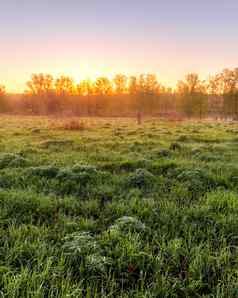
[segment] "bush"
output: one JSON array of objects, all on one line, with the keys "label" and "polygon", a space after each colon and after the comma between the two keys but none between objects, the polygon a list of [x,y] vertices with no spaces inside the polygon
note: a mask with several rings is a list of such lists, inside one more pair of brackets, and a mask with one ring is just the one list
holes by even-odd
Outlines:
[{"label": "bush", "polygon": [[146,226],[140,221],[136,218],[134,217],[124,216],[116,220],[116,222],[110,227],[110,231],[114,231],[129,232],[144,232],[146,228]]},{"label": "bush", "polygon": [[65,149],[66,146],[71,146],[73,145],[73,141],[71,140],[66,140],[62,139],[64,140],[47,140],[40,143],[40,147],[44,149],[48,149],[52,148],[57,149],[55,148],[59,149],[61,148]]},{"label": "bush", "polygon": [[98,252],[99,248],[97,243],[90,233],[86,232],[76,232],[65,237],[64,240],[65,242],[63,246],[63,250],[66,256],[71,256],[69,257],[76,256],[83,256],[91,254]]},{"label": "bush", "polygon": [[68,121],[67,121],[63,123],[62,128],[66,130],[71,130],[82,131],[86,129],[86,126],[84,122],[73,119]]},{"label": "bush", "polygon": [[182,148],[182,146],[178,143],[174,142],[176,143],[171,143],[170,148],[170,150],[176,151],[177,150],[181,150]]},{"label": "bush", "polygon": [[97,174],[98,172],[96,167],[91,165],[85,164],[77,164],[72,167],[72,171],[78,173],[87,173],[92,175],[93,174]]},{"label": "bush", "polygon": [[204,207],[206,208],[208,212],[213,212],[216,214],[225,214],[230,215],[235,214],[238,210],[238,197],[236,193],[230,192],[218,191],[220,192],[215,191],[210,193],[206,195]]},{"label": "bush", "polygon": [[158,156],[159,157],[170,157],[171,155],[171,151],[167,149],[161,149],[160,151],[159,149]]},{"label": "bush", "polygon": [[137,169],[138,168],[143,168],[149,165],[150,163],[151,162],[146,159],[142,159],[138,160],[125,160],[119,163],[119,169],[121,170],[128,171],[132,171]]},{"label": "bush", "polygon": [[24,167],[28,165],[29,163],[29,161],[21,156],[21,155],[10,153],[0,154],[0,168],[2,169],[8,167]]},{"label": "bush", "polygon": [[178,164],[176,162],[168,160],[165,160],[161,161],[152,163],[150,170],[154,175],[167,175],[169,172],[174,171],[178,169]]},{"label": "bush", "polygon": [[194,157],[200,160],[200,161],[207,162],[215,162],[219,160],[220,160],[220,154],[219,156],[215,154],[207,153],[197,153]]},{"label": "bush", "polygon": [[55,178],[57,175],[59,171],[59,169],[57,167],[53,166],[42,166],[38,167],[32,167],[28,169],[27,169],[26,173],[30,176],[34,176],[48,178]]},{"label": "bush", "polygon": [[63,168],[59,170],[55,180],[52,183],[52,191],[55,191],[59,195],[68,195],[72,194],[77,195],[81,195],[87,197],[91,195],[97,195],[97,187],[100,186],[102,187],[108,180],[110,182],[111,174],[96,169],[96,167],[89,165],[78,164],[70,168]]},{"label": "bush", "polygon": [[44,222],[49,223],[54,221],[54,214],[56,207],[56,201],[45,196],[39,196],[33,193],[28,192],[14,191],[5,191],[0,193],[0,200],[1,214],[1,218],[8,221],[12,217],[17,223],[35,223]]},{"label": "bush", "polygon": [[190,140],[190,136],[186,135],[182,135],[178,137],[177,140],[179,142],[186,142]]},{"label": "bush", "polygon": [[77,164],[79,165],[76,165],[71,168],[64,168],[58,171],[56,178],[57,179],[61,181],[73,181],[78,182],[85,185],[92,182],[99,182],[100,179],[107,175],[105,172],[99,171],[93,166],[87,165],[83,165]]},{"label": "bush", "polygon": [[77,232],[65,237],[65,242],[63,246],[63,252],[66,258],[66,260],[71,269],[75,277],[79,276],[83,273],[85,278],[93,279],[107,272],[107,266],[111,264],[110,259],[102,255],[101,249],[98,243],[90,233],[86,232]]},{"label": "bush", "polygon": [[185,169],[178,173],[177,177],[178,181],[179,181],[183,183],[187,186],[189,191],[191,192],[193,196],[198,196],[214,188],[219,186],[224,187],[226,186],[223,181],[216,180],[214,177],[208,174],[204,171],[200,169]]},{"label": "bush", "polygon": [[138,169],[128,177],[128,182],[129,186],[141,189],[149,189],[153,187],[155,183],[156,179],[154,175],[152,173],[145,169]]},{"label": "bush", "polygon": [[146,159],[140,159],[138,160],[123,160],[119,162],[112,162],[106,163],[101,166],[102,169],[111,171],[112,172],[119,171],[124,172],[133,171],[137,169],[138,168],[145,168],[150,167],[151,163],[151,161]]},{"label": "bush", "polygon": [[14,167],[16,168],[21,167],[25,167],[29,165],[30,163],[27,159],[21,156],[17,156],[15,159],[11,160],[11,162],[7,165],[10,167]]},{"label": "bush", "polygon": [[125,288],[131,289],[135,287],[140,279],[144,279],[144,281],[149,282],[155,273],[155,262],[152,255],[150,252],[146,252],[141,239],[140,235],[137,233],[125,233],[118,231],[115,233],[109,233],[105,234],[102,240],[102,244],[103,248],[107,255],[110,259],[112,263],[111,268],[113,268],[114,275],[117,279],[119,283],[119,286],[123,286]]},{"label": "bush", "polygon": [[25,172],[25,177],[21,180],[19,182],[21,185],[26,187],[30,180],[32,185],[32,186],[37,192],[52,193],[56,194],[61,196],[74,194],[75,195],[84,195],[88,197],[90,195],[96,195],[97,188],[100,184],[102,188],[104,184],[111,180],[111,175],[112,174],[97,170],[94,166],[80,164],[76,164],[75,166],[71,167],[59,168],[55,166],[48,166],[34,167],[28,168]]}]

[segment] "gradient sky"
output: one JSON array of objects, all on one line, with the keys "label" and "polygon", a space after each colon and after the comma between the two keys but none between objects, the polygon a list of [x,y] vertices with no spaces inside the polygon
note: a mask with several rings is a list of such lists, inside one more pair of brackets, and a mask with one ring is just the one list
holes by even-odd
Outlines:
[{"label": "gradient sky", "polygon": [[100,75],[112,76],[116,73],[136,74],[146,72],[156,73],[160,81],[172,86],[188,72],[198,72],[203,78],[226,67],[236,67],[238,60],[238,0],[113,0],[1,0],[0,5],[0,83],[4,83],[9,91],[24,91],[25,83],[30,77],[31,73],[46,72],[55,75],[65,74],[74,77],[76,81],[88,77],[94,77]]}]

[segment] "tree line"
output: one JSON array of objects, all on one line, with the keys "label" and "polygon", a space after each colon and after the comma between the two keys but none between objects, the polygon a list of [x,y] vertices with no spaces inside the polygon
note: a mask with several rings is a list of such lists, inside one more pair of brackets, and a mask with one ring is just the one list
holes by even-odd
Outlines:
[{"label": "tree line", "polygon": [[26,89],[23,94],[14,96],[7,93],[4,86],[0,85],[0,112],[29,114],[38,115],[58,114],[86,116],[130,116],[138,113],[155,116],[182,117],[190,117],[203,118],[208,116],[238,119],[238,68],[233,69],[226,69],[205,81],[200,79],[198,74],[194,73],[187,74],[183,80],[178,81],[177,85],[174,89],[163,86],[157,79],[156,75],[152,74],[142,74],[138,76],[127,76],[122,74],[118,74],[111,80],[106,77],[99,77],[95,81],[89,80],[83,80],[77,83],[71,78],[67,76],[63,76],[56,78],[48,74],[33,74],[31,78],[26,84]]}]

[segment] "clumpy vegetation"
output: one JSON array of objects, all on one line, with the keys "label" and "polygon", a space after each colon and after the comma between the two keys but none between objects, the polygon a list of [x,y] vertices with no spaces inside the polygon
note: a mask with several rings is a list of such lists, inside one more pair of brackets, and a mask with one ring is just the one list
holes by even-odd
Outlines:
[{"label": "clumpy vegetation", "polygon": [[21,118],[1,117],[0,140],[0,292],[2,297],[137,297],[238,297],[238,162],[237,139],[238,123],[182,122],[178,123],[152,119],[146,120],[138,127],[135,120],[121,119],[80,119],[77,123],[85,123],[83,130],[73,122],[67,127],[57,119],[25,117]]}]

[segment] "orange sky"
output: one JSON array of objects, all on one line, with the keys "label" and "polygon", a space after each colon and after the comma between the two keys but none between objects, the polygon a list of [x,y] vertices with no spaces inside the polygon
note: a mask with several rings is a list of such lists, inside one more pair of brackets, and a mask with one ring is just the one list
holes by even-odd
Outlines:
[{"label": "orange sky", "polygon": [[110,77],[118,73],[123,73],[129,75],[136,75],[142,73],[156,73],[159,81],[167,85],[175,86],[178,79],[182,79],[186,73],[193,72],[199,73],[202,79],[206,79],[210,74],[218,72],[227,67],[232,68],[237,66],[238,56],[238,42],[236,37],[238,33],[238,2],[234,0],[206,0],[194,1],[189,0],[171,1],[153,0],[141,1],[135,0],[105,1],[93,0],[86,1],[70,0],[43,0],[39,1],[21,0],[12,0],[0,2],[0,34],[1,38],[0,61],[0,84],[5,84],[8,92],[23,92],[25,88],[25,83],[30,77],[32,73],[49,73],[55,76],[64,74],[73,77],[76,82],[89,77],[93,79],[97,76],[104,75]]},{"label": "orange sky", "polygon": [[[226,67],[234,67],[234,63],[235,55],[228,52],[222,53],[221,46],[217,52],[214,47],[206,47],[204,49],[197,49],[192,46],[186,47],[167,43],[162,45],[147,45],[142,48],[139,44],[120,46],[114,43],[111,46],[109,42],[105,48],[100,44],[91,45],[93,50],[90,52],[76,44],[70,43],[64,47],[59,44],[54,43],[45,47],[33,45],[29,45],[27,49],[24,47],[15,52],[6,50],[4,60],[1,64],[0,79],[0,83],[5,85],[8,92],[23,92],[25,89],[25,82],[30,79],[31,73],[49,73],[54,76],[58,76],[64,74],[73,77],[77,83],[81,79],[89,78],[94,79],[98,76],[106,75],[110,78],[119,73],[123,73],[127,75],[136,75],[142,73],[156,73],[159,81],[164,84],[170,86],[175,86],[178,79],[182,79],[186,73],[193,72],[198,72],[204,80],[208,78],[209,74],[220,71]],[[222,54],[224,59],[219,59]]]},{"label": "orange sky", "polygon": [[182,79],[186,73],[193,72],[199,73],[204,80],[212,73],[221,71],[225,67],[235,67],[234,61],[236,60],[237,54],[230,44],[219,45],[219,40],[211,44],[185,44],[164,38],[151,38],[150,43],[143,44],[143,36],[136,38],[131,43],[111,37],[104,38],[103,43],[88,37],[83,38],[79,40],[72,37],[64,38],[65,44],[63,44],[61,38],[44,38],[32,44],[30,40],[26,40],[24,44],[20,44],[15,47],[9,43],[2,47],[1,59],[0,83],[5,84],[8,92],[23,92],[25,88],[25,82],[30,79],[31,73],[49,73],[55,76],[65,74],[73,77],[76,82],[89,77],[93,79],[98,76],[104,75],[110,77],[118,73],[124,73],[127,75],[136,75],[142,73],[153,73],[157,74],[159,81],[167,85],[175,86],[178,79]]}]

